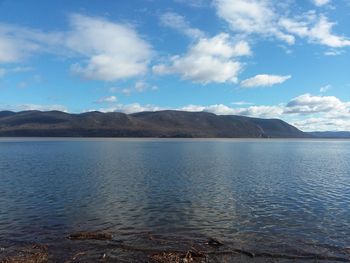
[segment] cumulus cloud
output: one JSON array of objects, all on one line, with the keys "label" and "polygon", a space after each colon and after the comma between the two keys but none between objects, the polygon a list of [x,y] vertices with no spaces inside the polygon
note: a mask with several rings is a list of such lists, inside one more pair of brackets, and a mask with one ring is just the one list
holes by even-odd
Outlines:
[{"label": "cumulus cloud", "polygon": [[68,35],[66,41],[66,45],[72,50],[78,53],[87,60],[86,63],[80,63],[72,65],[72,71],[88,79],[111,81],[138,76],[146,73],[148,64],[152,54],[151,46],[144,40],[143,40],[133,28],[127,25],[113,22],[101,18],[91,17],[75,14],[70,17],[72,30]]},{"label": "cumulus cloud", "polygon": [[109,97],[104,97],[97,100],[96,103],[112,103],[117,101],[117,97],[115,96],[107,96]]},{"label": "cumulus cloud", "polygon": [[200,38],[197,43],[191,46],[186,54],[183,55],[173,56],[170,61],[170,65],[163,64],[155,65],[152,70],[156,74],[179,74],[184,79],[204,84],[213,82],[218,83],[233,82],[237,82],[237,77],[242,68],[241,63],[236,60],[236,57],[250,55],[251,51],[248,43],[244,41],[234,42],[227,33],[222,33],[211,38]]},{"label": "cumulus cloud", "polygon": [[191,38],[197,38],[204,37],[204,32],[196,28],[191,27],[189,23],[186,21],[185,17],[173,12],[166,12],[160,16],[160,20],[162,24],[163,25],[170,28],[174,29],[182,33]]},{"label": "cumulus cloud", "polygon": [[70,15],[70,30],[63,32],[44,32],[39,30],[4,24],[0,24],[0,63],[13,63],[22,61],[35,52],[48,52],[56,54],[62,54],[79,60],[79,62],[72,65],[71,71],[87,79],[107,81],[112,81],[139,76],[147,72],[149,63],[153,52],[150,44],[139,35],[134,28],[128,25],[111,21],[98,17],[93,17],[77,14]]},{"label": "cumulus cloud", "polygon": [[281,84],[291,78],[291,76],[289,75],[284,76],[276,75],[260,74],[251,78],[244,80],[241,82],[241,86],[245,88],[264,87],[269,87],[277,84]]},{"label": "cumulus cloud", "polygon": [[293,113],[302,114],[319,113],[324,112],[328,113],[333,112],[341,113],[341,112],[349,114],[349,103],[345,103],[341,101],[341,100],[334,96],[314,96],[308,93],[299,96],[293,99],[287,104],[285,109],[285,113]]}]

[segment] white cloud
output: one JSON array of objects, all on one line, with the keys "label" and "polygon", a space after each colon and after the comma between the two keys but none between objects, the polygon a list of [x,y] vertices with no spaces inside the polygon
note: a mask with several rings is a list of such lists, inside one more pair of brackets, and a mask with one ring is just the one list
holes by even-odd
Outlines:
[{"label": "white cloud", "polygon": [[151,46],[132,27],[128,25],[110,21],[102,18],[75,14],[70,16],[70,23],[71,29],[66,32],[43,32],[39,30],[8,25],[0,24],[0,63],[11,63],[20,62],[35,52],[50,52],[56,54],[62,54],[81,59],[81,61],[72,65],[71,70],[75,73],[80,75],[88,79],[111,81],[143,75],[147,72],[149,63],[153,52]]},{"label": "white cloud", "polygon": [[135,84],[135,88],[138,92],[142,92],[145,91],[146,87],[147,89],[148,84],[142,81],[137,81]]},{"label": "white cloud", "polygon": [[122,88],[120,92],[125,95],[128,96],[130,96],[132,94],[133,90],[130,88],[123,88],[123,90]]},{"label": "white cloud", "polygon": [[146,105],[142,105],[138,103],[133,103],[131,104],[119,104],[112,106],[108,108],[103,108],[99,109],[99,111],[104,112],[115,112],[113,111],[123,112],[127,114],[135,113],[139,112],[150,111],[156,111],[163,110],[163,108],[156,106],[148,104]]},{"label": "white cloud", "polygon": [[231,107],[221,104],[210,105],[206,106],[198,105],[189,105],[180,109],[190,111],[205,111],[214,113],[220,115],[240,115],[252,117],[267,118],[280,118],[294,125],[300,129],[306,131],[314,131],[318,130],[322,131],[327,130],[350,130],[350,102],[344,102],[333,96],[314,96],[310,94],[304,94],[290,100],[287,104],[269,105],[261,105],[235,108],[237,107]]},{"label": "white cloud", "polygon": [[350,40],[343,36],[339,36],[332,33],[332,29],[335,23],[329,21],[327,17],[323,15],[318,16],[313,13],[308,13],[296,19],[282,18],[279,23],[286,31],[299,37],[308,39],[310,42],[319,44],[327,46],[333,48],[340,48],[350,46]]},{"label": "white cloud", "polygon": [[235,115],[237,113],[236,109],[234,109],[222,104],[213,104],[215,105],[210,105],[205,107],[203,111],[208,112],[210,112],[219,115]]},{"label": "white cloud", "polygon": [[172,12],[167,12],[163,14],[162,14],[160,18],[162,25],[169,27],[178,31],[182,33],[191,38],[197,38],[204,37],[204,33],[200,30],[196,28],[191,27],[184,17],[176,13]]},{"label": "white cloud", "polygon": [[332,49],[327,51],[326,52],[325,50],[324,55],[329,56],[336,56],[340,55],[344,53],[342,50],[338,50]]},{"label": "white cloud", "polygon": [[328,4],[332,1],[330,0],[312,0],[315,5],[318,6],[323,6]]},{"label": "white cloud", "polygon": [[327,92],[330,88],[331,90],[331,85],[327,84],[329,85],[322,86],[320,89],[320,92],[323,93]]},{"label": "white cloud", "polygon": [[6,36],[1,35],[0,38],[0,63],[6,63],[15,62],[19,60],[23,55],[23,51],[15,44],[16,42],[12,39],[4,37]]},{"label": "white cloud", "polygon": [[31,53],[39,49],[39,45],[29,39],[30,40],[26,39],[18,34],[19,29],[11,26],[5,25],[0,25],[0,63],[12,63],[17,62],[29,55]]},{"label": "white cloud", "polygon": [[238,106],[247,105],[254,105],[255,103],[243,101],[238,101],[230,103],[233,105],[240,105]]},{"label": "white cloud", "polygon": [[350,131],[350,121],[349,119],[345,120],[339,119],[331,119],[319,117],[317,118],[310,118],[303,120],[299,120],[291,121],[290,123],[295,126],[304,131]]},{"label": "white cloud", "polygon": [[196,112],[200,112],[204,111],[205,107],[206,106],[196,105],[191,104],[186,106],[185,106],[179,109],[183,111]]},{"label": "white cloud", "polygon": [[150,45],[138,35],[134,29],[127,25],[111,22],[101,18],[91,17],[76,14],[71,16],[71,21],[72,31],[68,34],[66,45],[72,50],[78,53],[83,57],[87,59],[87,63],[72,65],[72,71],[88,79],[111,81],[143,75],[147,72],[147,67],[151,57],[152,53]]},{"label": "white cloud", "polygon": [[25,72],[31,71],[34,69],[30,67],[7,67],[5,68],[0,68],[0,77],[2,77],[10,73],[14,73]]},{"label": "white cloud", "polygon": [[109,97],[104,97],[97,100],[96,103],[112,103],[117,101],[117,97],[115,96],[107,96]]},{"label": "white cloud", "polygon": [[126,88],[122,88],[114,87],[109,88],[109,92],[114,93],[122,93],[125,95],[129,96],[133,93],[137,92],[139,93],[147,91],[154,91],[158,90],[158,87],[154,85],[152,85],[144,81],[138,80],[140,81],[136,81],[134,85]]},{"label": "white cloud", "polygon": [[233,31],[250,34],[260,34],[268,37],[272,36],[290,44],[294,44],[294,37],[291,35],[284,32],[278,27],[276,26],[279,17],[272,4],[269,0],[215,0],[214,3],[217,10],[218,16],[225,20]]},{"label": "white cloud", "polygon": [[62,33],[54,32],[45,32],[38,30],[24,27],[20,27],[12,25],[6,24],[0,24],[0,63],[12,63],[21,62],[29,56],[36,52],[49,52],[58,51],[57,46],[62,43],[63,35]]},{"label": "white cloud", "polygon": [[245,88],[264,87],[269,87],[278,84],[280,84],[286,81],[292,77],[289,75],[284,76],[276,75],[260,74],[251,78],[244,80],[241,82],[241,86]]},{"label": "white cloud", "polygon": [[68,112],[68,108],[62,105],[55,105],[57,104],[52,105],[48,105],[32,104],[19,104],[17,105],[0,105],[0,110],[20,111],[38,110],[39,111],[51,111],[55,110],[64,112]]},{"label": "white cloud", "polygon": [[219,115],[241,115],[253,117],[270,118],[275,118],[281,116],[283,112],[283,106],[253,106],[242,108],[229,107],[223,104],[215,104],[213,105],[204,106],[198,105],[188,105],[184,107],[180,108],[180,110],[196,112],[202,112],[200,111],[210,112]]},{"label": "white cloud", "polygon": [[349,103],[345,103],[341,101],[341,100],[334,96],[314,96],[308,93],[299,96],[293,99],[286,105],[285,113],[309,114],[326,112],[324,113],[334,113],[338,114],[342,113],[345,114],[349,114]]},{"label": "white cloud", "polygon": [[[216,8],[218,16],[225,20],[233,31],[249,35],[254,34],[266,37],[273,37],[289,44],[295,44],[295,37],[305,38],[312,43],[323,45],[333,48],[341,48],[350,46],[350,41],[347,37],[335,34],[331,31],[336,23],[332,22],[323,14],[318,15],[315,11],[308,12],[300,16],[288,17],[287,13],[276,4],[277,2],[266,0],[213,0]],[[330,2],[329,0],[313,0],[316,5],[324,5]]]},{"label": "white cloud", "polygon": [[233,82],[237,82],[237,77],[242,68],[241,63],[236,60],[236,57],[241,56],[246,56],[251,54],[249,44],[243,41],[235,42],[231,40],[229,35],[225,33],[221,33],[211,38],[202,38],[198,40],[198,42],[190,47],[187,53],[181,56],[175,56],[171,58],[170,65],[161,64],[153,67],[153,72],[157,74],[179,74],[184,79],[204,84],[214,82],[218,83]]}]

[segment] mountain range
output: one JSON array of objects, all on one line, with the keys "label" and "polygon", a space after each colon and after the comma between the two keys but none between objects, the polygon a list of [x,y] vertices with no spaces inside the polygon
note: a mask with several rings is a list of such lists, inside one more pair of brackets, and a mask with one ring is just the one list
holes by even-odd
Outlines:
[{"label": "mountain range", "polygon": [[95,111],[77,114],[68,113],[57,111],[24,111],[20,112],[4,111],[0,111],[0,136],[5,137],[148,137],[183,138],[307,138],[312,136],[281,120],[277,119],[264,119],[230,115],[216,115],[212,113],[204,112],[194,112],[176,111],[166,110],[168,111],[144,112],[129,114],[117,112],[104,113]]}]

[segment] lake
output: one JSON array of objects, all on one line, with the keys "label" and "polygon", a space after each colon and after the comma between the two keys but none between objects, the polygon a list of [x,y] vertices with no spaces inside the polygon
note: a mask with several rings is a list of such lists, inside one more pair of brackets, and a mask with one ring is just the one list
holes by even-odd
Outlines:
[{"label": "lake", "polygon": [[[210,261],[217,262],[239,257],[243,261],[254,260],[246,252],[254,253],[263,261],[271,255],[289,262],[293,256],[305,257],[318,255],[326,261],[350,261],[350,141],[345,140],[203,139],[43,139],[2,138],[0,142],[0,257],[31,244],[45,244],[48,248],[50,260],[62,262],[76,256],[76,260],[96,262],[98,258],[119,262],[142,262],[154,252],[166,250],[185,250],[192,246],[213,252]],[[95,240],[79,241],[66,239],[68,235],[78,231],[103,231],[113,234],[113,239],[106,241]],[[215,238],[225,243],[220,248],[210,247],[205,243],[211,238]],[[227,251],[236,251],[232,255]]]}]

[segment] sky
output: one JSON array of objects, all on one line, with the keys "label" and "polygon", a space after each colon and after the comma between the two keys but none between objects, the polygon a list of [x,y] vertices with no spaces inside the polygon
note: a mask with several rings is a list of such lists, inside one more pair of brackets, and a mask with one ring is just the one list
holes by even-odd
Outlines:
[{"label": "sky", "polygon": [[0,110],[59,110],[74,113],[97,110],[105,112],[114,111],[129,113],[144,111],[167,110],[205,111],[221,115],[241,115],[265,118],[280,118],[305,131],[323,131],[350,130],[350,0],[131,0],[125,1],[103,0],[38,0],[34,1],[18,0],[0,0]]}]

